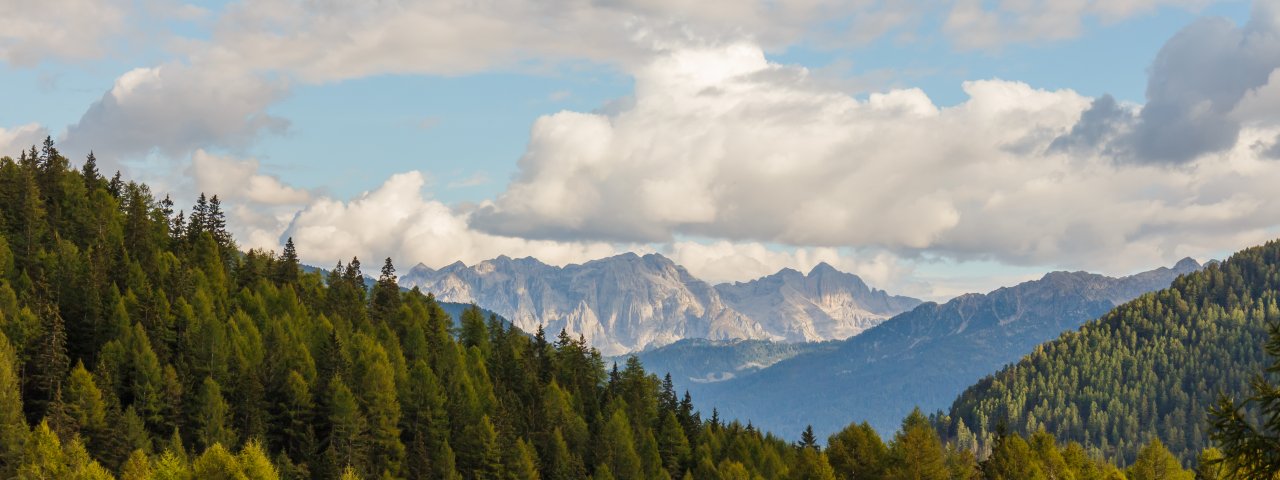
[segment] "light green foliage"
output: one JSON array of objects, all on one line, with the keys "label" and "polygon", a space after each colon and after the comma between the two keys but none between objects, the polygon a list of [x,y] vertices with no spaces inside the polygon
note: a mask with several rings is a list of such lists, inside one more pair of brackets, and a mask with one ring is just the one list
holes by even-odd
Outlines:
[{"label": "light green foliage", "polygon": [[1174,456],[1168,450],[1160,440],[1155,439],[1141,449],[1134,464],[1130,467],[1126,473],[1128,480],[1195,480],[1194,472],[1184,470]]}]

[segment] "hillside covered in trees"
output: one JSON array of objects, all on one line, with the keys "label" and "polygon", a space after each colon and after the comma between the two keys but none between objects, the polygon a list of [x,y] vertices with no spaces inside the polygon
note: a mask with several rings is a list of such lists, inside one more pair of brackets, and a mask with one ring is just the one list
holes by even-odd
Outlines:
[{"label": "hillside covered in trees", "polygon": [[200,197],[189,213],[176,210],[168,197],[157,199],[146,185],[101,176],[91,154],[78,170],[47,140],[43,148],[0,159],[0,478],[159,479],[396,478],[485,479],[844,479],[1191,478],[1159,441],[1150,441],[1126,471],[1090,454],[1077,442],[1060,447],[1049,433],[994,435],[984,452],[975,436],[948,437],[917,409],[887,443],[867,424],[849,426],[820,445],[810,429],[794,444],[745,424],[695,412],[690,395],[678,396],[669,382],[647,373],[635,358],[607,369],[600,353],[568,335],[526,334],[475,307],[462,311],[459,326],[430,294],[399,289],[393,264],[387,258],[376,283],[366,283],[356,258],[323,274],[304,272],[290,240],[282,253],[239,250],[227,230],[218,196]]},{"label": "hillside covered in trees", "polygon": [[979,437],[991,435],[1002,423],[1012,431],[1028,433],[1044,429],[1060,438],[1081,442],[1100,454],[1120,461],[1131,460],[1146,440],[1157,436],[1188,462],[1210,443],[1207,409],[1215,404],[1221,392],[1239,398],[1246,395],[1254,378],[1270,364],[1265,347],[1269,326],[1280,320],[1280,240],[1239,252],[1226,261],[1177,279],[1170,288],[1140,297],[1117,308],[1097,320],[1041,346],[1018,363],[982,380],[962,394],[951,407],[952,431],[971,431]]}]

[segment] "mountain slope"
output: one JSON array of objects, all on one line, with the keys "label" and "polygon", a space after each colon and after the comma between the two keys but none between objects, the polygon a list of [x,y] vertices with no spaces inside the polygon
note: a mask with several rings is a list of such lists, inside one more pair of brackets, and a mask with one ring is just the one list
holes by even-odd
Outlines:
[{"label": "mountain slope", "polygon": [[[714,341],[703,339],[687,339],[657,348],[634,353],[648,371],[670,373],[675,384],[684,385],[690,383],[710,383],[737,378],[756,373],[778,362],[809,352],[834,349],[836,342],[781,343],[764,340],[748,340]],[[627,360],[623,357],[616,357],[605,360],[622,364]]]},{"label": "mountain slope", "polygon": [[1140,442],[1155,433],[1186,461],[1206,446],[1207,428],[1205,410],[1221,391],[1240,396],[1254,373],[1262,370],[1267,361],[1264,349],[1267,325],[1280,320],[1276,289],[1280,289],[1280,241],[1236,253],[1229,260],[1176,280],[1171,287],[1122,305],[1080,329],[1039,347],[1018,363],[980,381],[957,398],[951,408],[951,416],[979,434],[993,431],[1002,420],[1013,431],[1031,431],[1043,427],[1062,438],[1080,441],[1112,457],[1132,458]]},{"label": "mountain slope", "polygon": [[717,340],[761,339],[802,341],[844,338],[919,303],[916,299],[894,296],[870,288],[856,276],[839,272],[824,263],[807,276],[791,270],[751,282],[713,287],[660,254],[638,255],[630,253],[563,267],[550,266],[532,258],[514,259],[504,256],[467,266],[460,262],[435,270],[419,264],[400,278],[400,285],[434,293],[441,301],[479,304],[496,312],[526,331],[534,331],[540,323],[547,332],[567,331],[574,335],[581,334],[605,355],[617,355],[663,345],[690,338]]},{"label": "mountain slope", "polygon": [[705,406],[716,405],[724,416],[750,418],[759,426],[775,431],[797,433],[809,423],[821,434],[829,433],[834,426],[865,419],[882,432],[894,431],[898,420],[917,405],[927,410],[943,408],[963,389],[990,372],[1030,351],[1033,347],[1102,314],[1119,304],[1144,292],[1166,287],[1176,276],[1199,269],[1199,264],[1187,258],[1177,265],[1119,279],[1082,272],[1054,272],[1036,280],[982,294],[967,294],[943,304],[927,303],[891,319],[828,350],[802,354],[780,362],[753,375],[714,384],[687,384]]},{"label": "mountain slope", "polygon": [[778,273],[749,282],[717,285],[716,289],[728,304],[761,324],[767,331],[787,342],[806,342],[843,339],[856,335],[894,315],[911,309],[920,304],[920,299],[890,295],[883,291],[870,288],[858,276],[838,271],[826,263],[820,263],[807,276],[793,269],[784,269]]}]

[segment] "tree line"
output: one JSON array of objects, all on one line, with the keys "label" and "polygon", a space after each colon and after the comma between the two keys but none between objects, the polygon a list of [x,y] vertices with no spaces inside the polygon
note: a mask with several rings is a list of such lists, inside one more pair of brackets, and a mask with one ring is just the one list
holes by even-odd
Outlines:
[{"label": "tree line", "polygon": [[157,198],[146,185],[100,174],[92,153],[75,169],[49,139],[41,147],[0,159],[0,478],[166,479],[225,478],[708,479],[829,479],[1126,478],[1141,480],[1190,475],[1158,440],[1148,441],[1126,469],[1075,442],[1059,447],[1048,429],[1025,436],[1000,430],[988,437],[955,436],[941,417],[912,413],[887,443],[866,424],[848,426],[821,445],[808,429],[797,442],[695,410],[689,394],[678,395],[669,379],[650,374],[635,358],[610,366],[578,335],[522,332],[473,306],[454,321],[430,293],[400,290],[391,258],[384,261],[376,283],[367,284],[357,257],[326,272],[304,273],[291,239],[280,252],[238,249],[217,196],[200,196],[189,211],[176,211],[169,197]]}]

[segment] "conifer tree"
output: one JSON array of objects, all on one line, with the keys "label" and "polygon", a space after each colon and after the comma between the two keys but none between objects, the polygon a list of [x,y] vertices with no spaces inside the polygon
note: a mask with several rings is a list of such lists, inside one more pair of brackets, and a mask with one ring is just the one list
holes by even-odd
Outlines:
[{"label": "conifer tree", "polygon": [[205,448],[218,444],[228,447],[234,447],[236,443],[236,436],[230,424],[230,413],[228,405],[223,397],[220,385],[211,377],[206,377],[199,390],[196,400],[197,409],[195,417],[196,423],[196,436],[199,445]]},{"label": "conifer tree", "polygon": [[301,264],[292,237],[288,237],[282,253],[276,265],[275,281],[279,283],[292,284],[297,282],[299,278],[299,271]]},{"label": "conifer tree", "polygon": [[386,257],[379,278],[373,289],[370,304],[370,317],[375,321],[385,322],[391,320],[391,316],[397,312],[400,306],[400,293],[394,266],[390,257]]},{"label": "conifer tree", "polygon": [[28,429],[22,410],[21,390],[19,386],[18,368],[16,351],[10,344],[4,333],[0,332],[0,477],[10,477],[15,474],[22,457]]},{"label": "conifer tree", "polygon": [[903,421],[900,431],[896,434],[889,447],[889,455],[891,462],[887,470],[887,478],[894,480],[945,480],[950,477],[946,465],[945,454],[940,439],[925,416],[916,408]]},{"label": "conifer tree", "polygon": [[1176,457],[1173,456],[1159,439],[1154,439],[1140,450],[1136,460],[1126,473],[1127,480],[1195,480],[1194,472],[1183,470]]},{"label": "conifer tree", "polygon": [[859,424],[851,424],[829,438],[826,451],[830,462],[838,477],[847,480],[880,478],[883,474],[889,451],[878,434],[866,421]]}]

